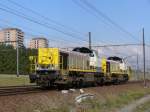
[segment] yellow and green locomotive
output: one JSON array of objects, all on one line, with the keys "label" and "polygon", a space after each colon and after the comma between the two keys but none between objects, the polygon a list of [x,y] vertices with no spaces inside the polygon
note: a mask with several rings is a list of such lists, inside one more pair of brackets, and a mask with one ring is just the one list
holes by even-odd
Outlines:
[{"label": "yellow and green locomotive", "polygon": [[32,82],[36,82],[38,85],[43,86],[50,86],[57,85],[55,86],[66,85],[75,87],[76,86],[82,86],[88,84],[100,85],[105,83],[106,82],[123,82],[128,81],[129,78],[128,69],[125,64],[122,60],[121,58],[114,60],[113,61],[113,57],[109,59],[102,59],[101,65],[99,62],[98,54],[96,51],[88,49],[88,48],[83,47],[81,48],[76,48],[72,51],[64,50],[57,48],[39,48],[38,51],[38,56],[36,57],[30,57],[31,64],[31,68],[30,81]]}]

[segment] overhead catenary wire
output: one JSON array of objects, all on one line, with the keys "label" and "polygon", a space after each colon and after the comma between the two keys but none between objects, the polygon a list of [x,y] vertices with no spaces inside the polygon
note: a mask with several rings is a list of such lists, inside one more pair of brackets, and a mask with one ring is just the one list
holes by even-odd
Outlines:
[{"label": "overhead catenary wire", "polygon": [[43,15],[36,11],[30,8],[28,8],[12,0],[6,0],[9,2],[21,8],[34,14],[35,15],[36,15],[42,18],[46,21],[51,22],[66,29],[68,30],[72,30],[70,31],[75,32],[83,36],[86,36],[84,35],[80,32],[75,29],[70,27],[58,22],[57,21],[45,16],[46,15]]},{"label": "overhead catenary wire", "polygon": [[[115,31],[114,28],[110,25],[111,24],[105,21],[99,16],[97,14],[93,13],[93,11],[89,9],[78,1],[76,0],[72,0],[73,2],[83,9],[90,14],[94,16],[99,20],[103,22],[101,23],[104,23],[106,28],[106,26],[109,28],[113,31]],[[106,43],[105,41],[101,40],[101,42]],[[123,37],[121,38],[120,36],[120,39],[123,39]],[[108,41],[107,40],[107,42],[108,42]],[[110,42],[110,41],[109,40],[109,42]]]},{"label": "overhead catenary wire", "polygon": [[[109,50],[104,50],[105,51],[109,52],[107,51],[110,50],[108,51],[112,51],[111,56],[115,55],[123,57],[130,56],[130,54],[125,53],[121,50],[118,51],[116,48],[120,48],[123,47],[123,48],[132,46],[132,47],[136,46],[140,46],[143,44],[133,43],[128,43],[124,44],[115,44],[101,45],[94,45],[93,44],[92,49],[98,49],[95,51],[99,51],[101,49],[103,52],[102,48],[103,49],[107,48]],[[73,47],[67,47],[66,50],[68,48],[69,49],[73,49]],[[110,49],[113,47],[115,47],[115,49]],[[138,54],[134,52],[134,55]],[[108,55],[107,53],[107,56],[110,56],[110,54]],[[106,57],[106,54],[105,55]]]},{"label": "overhead catenary wire", "polygon": [[[38,15],[40,14],[36,12],[31,9],[25,7],[17,3],[12,1],[13,0],[7,0],[10,1],[14,4],[22,8],[27,8],[25,9],[29,11],[30,9],[31,11],[31,12],[35,13],[35,14],[40,16],[41,18],[42,16],[43,15]],[[76,39],[81,40],[85,42],[89,42],[87,40],[81,38],[81,37]],[[24,15],[22,16],[26,16],[26,15],[22,13],[17,11],[20,15],[20,13]],[[2,4],[4,6],[8,8],[6,9],[10,9],[10,8]],[[107,43],[101,40],[100,41],[100,42],[105,43]],[[73,37],[77,37],[75,35],[71,35]],[[98,42],[96,41],[92,40],[94,41],[92,42]],[[46,19],[46,17],[43,18]],[[34,20],[36,20],[35,17]],[[11,8],[11,10],[12,10],[12,9]],[[58,22],[58,24],[59,24],[59,23]],[[47,25],[47,24],[46,23],[46,25]],[[49,25],[49,24],[48,23],[48,25]],[[58,28],[57,27],[57,29],[58,29]],[[63,31],[63,33],[64,33],[64,32]]]},{"label": "overhead catenary wire", "polygon": [[[94,11],[96,12],[102,17],[112,24],[117,28],[123,32],[127,34],[134,39],[136,39],[137,40],[136,36],[135,36],[131,33],[129,32],[121,26],[116,22],[109,17],[101,11],[98,9],[96,7],[86,0],[79,0],[86,5]],[[138,41],[139,41],[140,40],[138,40]]]},{"label": "overhead catenary wire", "polygon": [[[115,49],[111,48],[113,47],[109,48],[111,47],[99,47],[101,48],[97,48],[103,50],[103,53],[105,51],[106,52],[110,52],[106,55],[111,56],[118,56],[124,58],[122,57],[130,56],[126,53],[122,52],[122,50],[117,51],[119,50]],[[105,50],[106,49],[108,50]],[[112,52],[111,53],[111,51],[112,51]]]},{"label": "overhead catenary wire", "polygon": [[[121,50],[120,51],[116,51],[117,49],[116,48],[124,47],[128,47],[132,46],[132,47],[136,46],[139,47],[137,46],[141,47],[142,45],[143,44],[135,43],[128,43],[124,44],[115,44],[101,45],[93,45],[92,48],[94,49],[98,49],[97,52],[99,49],[108,48],[107,53],[108,51],[109,50],[114,52],[110,55],[114,55],[117,54],[115,55],[125,56],[123,57],[127,56],[131,56],[129,54],[125,53]],[[115,49],[110,49],[110,47],[115,47]],[[68,47],[68,49],[71,48],[69,49],[73,49],[73,47]],[[138,54],[134,52],[134,55],[136,55]],[[146,46],[147,46],[147,45],[146,44]],[[138,49],[138,48],[137,47],[137,49]]]},{"label": "overhead catenary wire", "polygon": [[[78,44],[78,42],[74,42],[70,40],[62,39],[62,38],[58,40],[59,39],[53,39],[56,38],[61,38],[59,37],[47,34],[37,31],[34,30],[28,27],[20,26],[16,24],[12,23],[11,24],[12,27],[12,25],[16,27],[20,27],[24,29],[25,30],[33,31],[31,32],[33,33],[30,33],[26,31],[25,34],[28,34],[34,37],[35,36],[36,37],[37,36],[41,36],[39,35],[50,37],[55,37],[52,39],[53,38],[49,38],[49,40],[57,42],[61,42],[59,43],[63,42],[68,43],[68,42],[73,44],[77,43],[75,44]],[[9,23],[5,21],[0,18],[0,19],[3,23],[4,24],[5,23],[6,25],[7,23],[7,27],[10,27],[8,25],[11,25],[9,24]],[[35,32],[39,34],[33,34],[34,31]]]},{"label": "overhead catenary wire", "polygon": [[[89,10],[95,12],[97,15],[96,16],[99,20],[99,17],[101,17],[106,20],[107,20],[107,23],[103,21],[102,20],[101,18],[100,21],[101,21],[107,25],[111,26],[109,25],[111,24],[121,31],[125,33],[131,37],[133,39],[139,41],[136,37],[137,36],[135,36],[131,33],[129,32],[117,23],[114,21],[109,17],[101,11],[99,10],[93,5],[86,0],[80,0],[80,3],[74,0],[71,0],[78,5],[80,5],[78,6],[82,8],[86,10],[88,9],[85,9],[86,8],[81,5],[84,4],[87,8],[88,6]],[[95,14],[94,14],[90,12],[87,13],[91,13],[90,14],[95,16]],[[83,4],[80,4],[81,3]]]},{"label": "overhead catenary wire", "polygon": [[[75,45],[75,42],[63,40],[59,40],[53,39],[49,38],[51,39],[47,39],[51,41],[51,44],[49,45],[52,45],[52,41],[53,42],[57,44],[56,46],[60,46],[58,45],[62,46],[62,44],[65,44],[63,45],[67,47],[70,43],[74,44],[74,46],[77,46],[77,42]],[[26,36],[35,37],[39,37],[44,35],[45,36],[51,36],[53,35],[47,35],[40,32],[36,32],[41,34],[36,35],[38,34],[35,34],[37,33],[33,34],[34,32],[33,31],[33,29],[29,29],[32,31],[32,33],[28,32],[29,31],[24,31],[24,32]],[[5,25],[5,27],[4,27],[0,25],[1,28],[9,27],[11,26]],[[30,38],[26,38],[27,40],[29,39],[32,40]],[[56,36],[53,36],[54,37],[56,38]],[[15,24],[15,26],[16,26],[16,25]],[[66,44],[67,43],[69,44]],[[51,47],[52,47],[53,46],[51,46]]]},{"label": "overhead catenary wire", "polygon": [[[29,11],[35,15],[42,18],[46,21],[51,22],[66,29],[69,30],[73,31],[71,32],[77,33],[84,37],[86,37],[88,36],[84,34],[79,31],[78,31],[75,29],[67,26],[54,20],[50,18],[45,16],[46,15],[43,15],[36,11],[30,8],[28,8],[18,3],[11,0],[6,0],[9,2],[15,5],[16,6],[17,6],[27,11]],[[96,42],[98,41],[94,41],[92,42]],[[102,41],[103,43],[105,42],[103,41]]]},{"label": "overhead catenary wire", "polygon": [[[58,22],[47,17],[43,15],[42,15],[39,13],[35,11],[20,4],[11,0],[6,0],[9,2],[21,8],[31,12],[36,15],[40,17],[49,22],[49,21],[58,25],[67,29],[68,30],[73,30],[71,31],[76,32],[85,37],[87,37],[87,35],[83,35],[82,33],[78,31],[63,24],[59,23]],[[101,40],[103,43],[105,42]],[[95,40],[94,42],[96,42]]]},{"label": "overhead catenary wire", "polygon": [[67,32],[65,32],[61,30],[47,24],[40,22],[35,19],[30,18],[24,14],[20,12],[6,6],[2,4],[0,4],[0,5],[5,6],[5,8],[1,7],[0,6],[0,10],[1,10],[14,15],[22,18],[31,22],[39,25],[49,29],[54,30],[58,32],[68,36],[69,37],[76,39],[77,39],[84,42],[88,42],[89,41],[82,39],[80,36],[80,38],[74,35]]},{"label": "overhead catenary wire", "polygon": [[[133,43],[124,43],[126,44],[122,43],[124,44],[114,44],[100,45],[92,45],[91,47],[99,48],[104,47],[115,47],[128,46],[141,46],[143,44]],[[71,46],[70,48],[72,48]]]},{"label": "overhead catenary wire", "polygon": [[[132,36],[134,38],[133,35],[130,32],[126,32],[123,28],[121,30],[124,31],[125,33],[128,33],[128,35]],[[78,2],[73,0],[77,4],[81,7],[85,9],[81,4],[78,3]],[[106,47],[106,46],[95,46],[95,47]],[[113,50],[114,52],[118,54],[121,54]],[[87,1],[84,1],[84,2],[87,2]],[[116,24],[113,23],[114,25]],[[93,13],[91,13],[93,15]],[[113,21],[110,21],[113,22]],[[120,28],[120,25],[119,28]],[[95,15],[95,14],[94,14]],[[97,16],[96,16],[97,17]],[[117,26],[118,26],[118,25]],[[136,44],[135,44],[136,45]],[[110,45],[109,45],[110,46]],[[115,45],[116,46],[116,45]],[[117,46],[118,46],[118,45]],[[120,45],[119,45],[120,46]],[[128,46],[128,45],[127,45]],[[107,46],[108,47],[108,46]]]},{"label": "overhead catenary wire", "polygon": [[[108,26],[112,29],[113,28],[109,25],[110,24],[106,22],[97,15],[87,8],[81,4],[76,0],[72,0],[73,2],[83,9],[87,12],[96,17],[96,18],[101,20],[104,24]],[[106,42],[102,40],[99,42],[105,43],[106,43]]]}]

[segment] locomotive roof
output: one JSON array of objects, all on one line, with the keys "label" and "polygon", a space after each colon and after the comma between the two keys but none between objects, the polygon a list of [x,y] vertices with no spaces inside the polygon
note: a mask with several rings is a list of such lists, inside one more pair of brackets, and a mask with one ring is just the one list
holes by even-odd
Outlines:
[{"label": "locomotive roof", "polygon": [[92,53],[94,52],[90,49],[85,47],[77,47],[72,50],[74,51],[84,53]]},{"label": "locomotive roof", "polygon": [[61,53],[74,54],[79,55],[88,56],[90,55],[86,54],[80,52],[72,51],[61,49],[60,50]]},{"label": "locomotive roof", "polygon": [[122,61],[122,58],[115,56],[113,56],[111,57],[106,58],[109,60],[119,61]]}]

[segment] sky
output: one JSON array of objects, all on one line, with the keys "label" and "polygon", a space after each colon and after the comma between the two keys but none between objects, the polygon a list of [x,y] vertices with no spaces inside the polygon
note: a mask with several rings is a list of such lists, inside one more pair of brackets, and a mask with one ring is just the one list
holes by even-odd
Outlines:
[{"label": "sky", "polygon": [[[38,24],[4,11],[0,9],[0,28],[11,27],[16,27],[22,29],[25,33],[25,46],[31,38],[35,36],[43,36],[49,39],[49,47],[56,47],[79,46],[84,46],[88,45],[88,32],[91,32],[92,41],[92,45],[118,44],[129,43],[142,43],[142,29],[144,26],[145,32],[145,36],[146,44],[150,44],[150,14],[149,16],[150,8],[150,0],[0,0],[0,8],[6,8],[8,11],[9,7],[11,11],[15,10],[18,11],[17,14],[22,14],[26,17],[44,24],[44,26]],[[142,49],[138,51],[138,47],[133,47],[125,48],[105,48],[110,55],[110,50],[112,53],[119,52],[129,55],[133,55],[137,54],[137,50],[140,54],[142,59]],[[86,6],[84,1],[85,1],[93,5],[99,12],[94,11],[89,7]],[[150,60],[150,50],[147,46],[147,60]],[[31,11],[27,10],[16,5],[13,3],[17,3],[23,7],[33,10]],[[110,22],[111,20],[115,25]],[[33,11],[37,13],[36,14],[32,12]],[[105,52],[102,49],[101,52]]]}]

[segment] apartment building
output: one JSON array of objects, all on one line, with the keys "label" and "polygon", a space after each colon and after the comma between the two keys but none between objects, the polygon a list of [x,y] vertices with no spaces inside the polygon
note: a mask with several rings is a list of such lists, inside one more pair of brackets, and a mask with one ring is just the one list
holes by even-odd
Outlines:
[{"label": "apartment building", "polygon": [[15,28],[7,28],[0,30],[0,42],[3,42],[7,45],[12,45],[15,49],[17,46],[17,40],[18,42],[18,47],[23,47],[24,45],[23,46],[24,38],[24,33],[21,29]]},{"label": "apartment building", "polygon": [[42,37],[35,37],[37,38],[32,38],[29,43],[29,48],[33,49],[42,48],[47,48],[48,46],[48,40],[46,38]]}]

